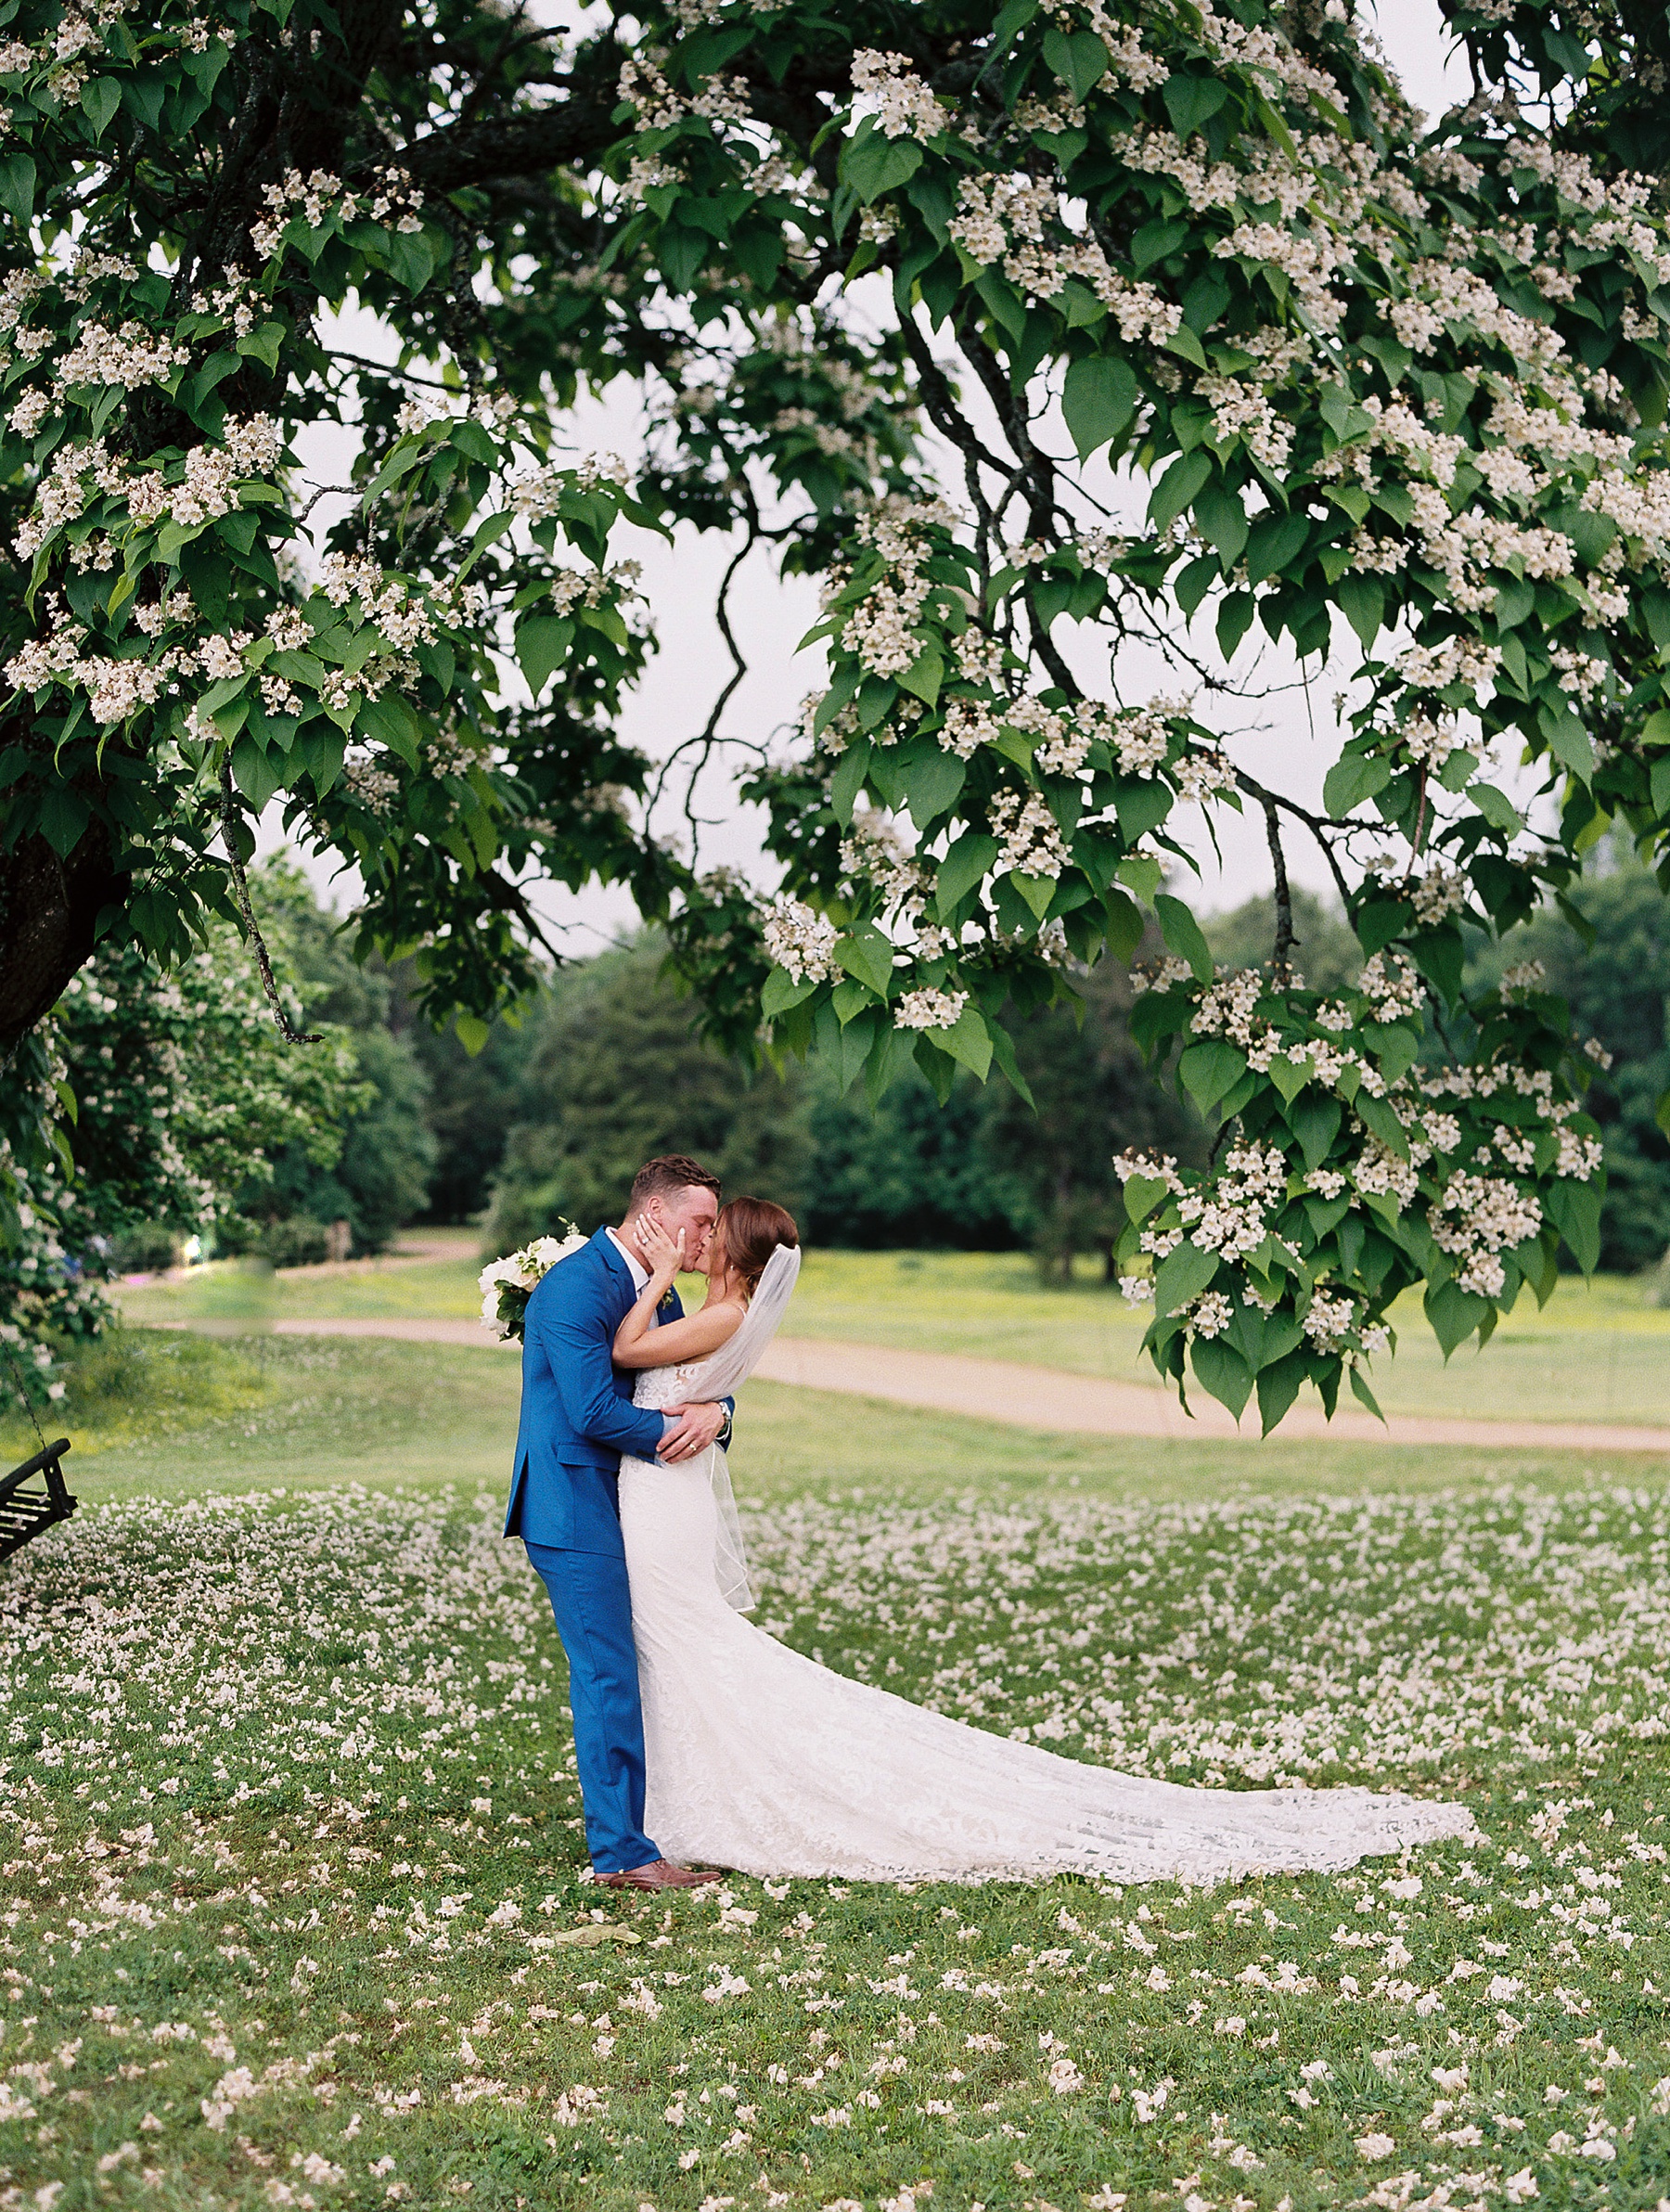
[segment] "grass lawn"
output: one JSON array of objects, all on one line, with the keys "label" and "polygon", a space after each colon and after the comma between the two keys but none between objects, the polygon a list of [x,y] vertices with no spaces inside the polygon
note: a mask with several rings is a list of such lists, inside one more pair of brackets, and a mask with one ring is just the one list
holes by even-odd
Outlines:
[{"label": "grass lawn", "polygon": [[[1044,1286],[1026,1254],[816,1252],[808,1254],[789,1318],[789,1333],[1007,1359],[1160,1385],[1138,1348],[1145,1323],[1086,1266],[1073,1286]],[[1483,1354],[1463,1348],[1446,1367],[1413,1297],[1396,1314],[1402,1349],[1375,1370],[1375,1392],[1387,1411],[1476,1417],[1670,1424],[1670,1310],[1651,1305],[1649,1285],[1638,1280],[1567,1278],[1542,1312],[1527,1292]],[[478,1256],[468,1232],[457,1232],[457,1257],[299,1272],[273,1280],[263,1290],[235,1270],[208,1270],[186,1283],[128,1291],[123,1306],[135,1320],[220,1319],[230,1325],[271,1316],[422,1314],[474,1318]]]},{"label": "grass lawn", "polygon": [[1047,2212],[1312,2212],[1312,2207],[1655,2206],[1670,2191],[1666,1809],[1670,1809],[1670,1511],[1661,1473],[1624,1459],[1061,1438],[751,1385],[735,1460],[765,1625],[840,1669],[1071,1755],[1218,1788],[1354,1781],[1467,1797],[1482,1837],[1333,1875],[1126,1890],[1072,1878],[1036,1888],[732,1883],[718,1896],[601,1902],[582,1871],[560,1649],[521,1552],[495,1535],[515,1413],[515,1363],[502,1353],[363,1341],[216,1340],[135,1330],[69,1407],[83,1515],[0,1567],[0,1820],[8,1842],[0,1999],[0,2206],[442,2207]]}]

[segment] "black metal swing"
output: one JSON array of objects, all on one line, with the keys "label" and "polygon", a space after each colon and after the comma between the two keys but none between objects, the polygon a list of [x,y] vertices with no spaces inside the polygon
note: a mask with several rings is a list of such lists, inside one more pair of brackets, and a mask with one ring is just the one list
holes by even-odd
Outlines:
[{"label": "black metal swing", "polygon": [[[23,1371],[5,1343],[0,1340],[0,1354],[13,1375],[41,1448],[34,1457],[0,1477],[0,1561],[9,1557],[32,1537],[73,1514],[78,1501],[66,1488],[61,1464],[62,1457],[71,1447],[68,1437],[47,1444],[34,1411]],[[41,1488],[27,1487],[39,1477]]]},{"label": "black metal swing", "polygon": [[[40,1532],[72,1516],[78,1499],[67,1490],[61,1465],[62,1456],[71,1447],[68,1438],[60,1438],[4,1476],[0,1476],[0,1561],[9,1556]],[[40,1488],[28,1487],[39,1477]]]}]

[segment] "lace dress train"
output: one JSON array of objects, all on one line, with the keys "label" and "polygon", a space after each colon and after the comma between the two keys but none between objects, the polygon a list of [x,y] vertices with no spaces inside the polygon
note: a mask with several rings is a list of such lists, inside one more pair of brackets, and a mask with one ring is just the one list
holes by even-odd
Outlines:
[{"label": "lace dress train", "polygon": [[[763,1875],[897,1880],[1039,1878],[1072,1870],[1129,1883],[1172,1878],[1201,1882],[1262,1871],[1330,1871],[1472,1829],[1467,1807],[1355,1788],[1247,1792],[1184,1787],[1099,1768],[978,1730],[829,1670],[777,1641],[726,1603],[713,1568],[720,1521],[707,1460],[670,1468],[627,1458],[621,1463],[620,1498],[643,1704],[648,1783],[645,1828],[667,1857]],[[666,1368],[640,1376],[639,1404],[675,1402],[680,1370]]]}]

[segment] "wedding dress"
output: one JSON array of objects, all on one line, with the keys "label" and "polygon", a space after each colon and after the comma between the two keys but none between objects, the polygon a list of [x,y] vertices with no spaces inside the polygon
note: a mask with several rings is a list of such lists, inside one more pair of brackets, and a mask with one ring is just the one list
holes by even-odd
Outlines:
[{"label": "wedding dress", "polygon": [[[1072,1870],[1124,1883],[1183,1878],[1198,1883],[1262,1872],[1342,1870],[1364,1858],[1472,1830],[1467,1807],[1354,1788],[1250,1792],[1187,1787],[1103,1769],[971,1727],[817,1665],[743,1618],[736,1603],[750,1603],[722,1454],[716,1448],[694,1461],[671,1466],[623,1458],[619,1493],[642,1696],[648,1781],[645,1827],[667,1858],[761,1875],[878,1880],[1040,1879]],[[764,1281],[733,1342],[699,1365],[643,1370],[634,1393],[639,1406],[713,1400],[734,1390],[776,1331],[794,1267]]]}]

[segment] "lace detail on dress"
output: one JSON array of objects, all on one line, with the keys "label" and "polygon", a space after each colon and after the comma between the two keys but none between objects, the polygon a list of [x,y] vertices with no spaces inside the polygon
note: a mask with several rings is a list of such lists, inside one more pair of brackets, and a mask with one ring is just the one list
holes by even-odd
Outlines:
[{"label": "lace detail on dress", "polygon": [[673,1367],[640,1370],[634,1390],[633,1401],[636,1406],[654,1409],[682,1401],[685,1388],[697,1371],[700,1361]]}]

